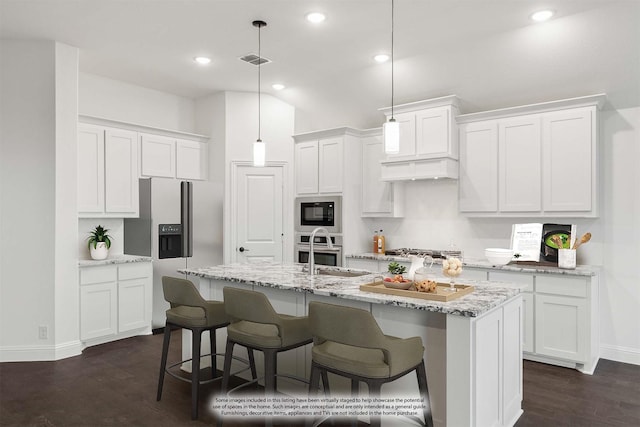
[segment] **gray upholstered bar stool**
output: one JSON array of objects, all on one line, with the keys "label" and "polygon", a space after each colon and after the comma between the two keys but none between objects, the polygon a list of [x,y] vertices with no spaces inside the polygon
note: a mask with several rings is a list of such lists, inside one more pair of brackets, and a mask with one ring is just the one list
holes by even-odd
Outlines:
[{"label": "gray upholstered bar stool", "polygon": [[[277,353],[293,349],[311,343],[311,336],[308,325],[308,318],[279,314],[275,311],[265,294],[255,291],[228,287],[223,288],[225,311],[232,321],[227,328],[227,339],[223,373],[222,390],[227,391],[230,374],[231,361],[234,345],[238,344],[248,349],[261,351],[264,355],[265,371],[264,381],[266,394],[273,394],[277,387]],[[289,375],[283,375],[291,378],[300,379]]]},{"label": "gray upholstered bar stool", "polygon": [[[318,392],[321,373],[325,382],[326,371],[351,379],[351,391],[353,396],[358,395],[358,382],[364,382],[368,385],[370,397],[378,397],[382,385],[402,377],[412,371],[416,371],[419,390],[424,406],[424,425],[433,426],[424,360],[423,359],[424,349],[420,336],[403,339],[384,334],[370,312],[360,309],[318,302],[309,302],[309,320],[314,342],[312,350],[312,360],[309,391],[310,395]],[[380,418],[371,416],[370,426],[380,426]]]},{"label": "gray upholstered bar stool", "polygon": [[[164,276],[162,280],[165,301],[170,302],[171,308],[166,311],[166,320],[157,394],[157,400],[161,400],[165,372],[178,379],[185,381],[190,381],[170,371],[170,369],[190,360],[192,361],[191,384],[192,405],[191,412],[192,419],[198,419],[198,403],[199,385],[210,382],[217,378],[206,380],[200,380],[201,338],[202,332],[209,331],[211,344],[211,361],[213,377],[216,373],[216,330],[225,327],[229,324],[229,318],[226,314],[223,301],[208,301],[203,298],[190,280]],[[167,367],[167,358],[170,341],[172,326],[192,330],[192,358],[175,363]],[[252,352],[249,350],[249,362],[253,379],[257,376]]]}]

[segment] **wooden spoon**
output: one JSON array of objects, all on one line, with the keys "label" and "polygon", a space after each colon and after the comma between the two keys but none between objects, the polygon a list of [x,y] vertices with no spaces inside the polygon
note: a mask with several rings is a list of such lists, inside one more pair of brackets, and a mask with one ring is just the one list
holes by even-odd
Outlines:
[{"label": "wooden spoon", "polygon": [[576,249],[581,245],[588,242],[591,238],[592,235],[589,231],[582,236],[580,240],[575,242],[573,248],[571,249]]}]

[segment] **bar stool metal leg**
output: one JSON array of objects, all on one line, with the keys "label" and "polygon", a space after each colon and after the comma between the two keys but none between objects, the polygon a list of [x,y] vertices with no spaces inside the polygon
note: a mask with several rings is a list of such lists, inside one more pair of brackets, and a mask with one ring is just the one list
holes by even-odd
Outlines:
[{"label": "bar stool metal leg", "polygon": [[157,395],[157,401],[160,401],[162,395],[165,372],[168,355],[168,350],[170,341],[171,333],[171,329],[169,325],[165,325],[164,335],[163,342],[163,347],[161,359],[159,378],[158,384]]},{"label": "bar stool metal leg", "polygon": [[423,402],[424,408],[423,412],[425,424],[426,427],[433,427],[433,422],[427,382],[425,365],[424,360],[420,364],[416,369],[419,390],[421,398]]},{"label": "bar stool metal leg", "polygon": [[199,381],[200,367],[201,345],[201,339],[202,329],[198,328],[193,328],[192,333],[192,379],[191,383],[192,405],[192,410],[191,412],[192,420],[196,420],[198,417],[198,407]]}]

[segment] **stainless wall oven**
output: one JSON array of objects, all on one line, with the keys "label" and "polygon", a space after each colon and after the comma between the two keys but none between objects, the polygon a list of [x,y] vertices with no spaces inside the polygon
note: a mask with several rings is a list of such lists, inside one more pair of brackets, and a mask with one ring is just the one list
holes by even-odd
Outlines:
[{"label": "stainless wall oven", "polygon": [[314,197],[296,198],[296,205],[295,219],[296,223],[296,231],[301,232],[312,232],[316,227],[325,227],[329,233],[341,233],[342,215],[341,196],[332,196],[330,197]]},{"label": "stainless wall oven", "polygon": [[[338,266],[342,266],[342,254],[341,237],[337,236],[330,236],[334,247],[329,249],[326,240],[326,236],[316,236],[314,242],[314,260],[316,265]],[[309,260],[310,244],[309,245],[310,234],[299,234],[297,240],[295,258],[296,262],[308,264]]]}]

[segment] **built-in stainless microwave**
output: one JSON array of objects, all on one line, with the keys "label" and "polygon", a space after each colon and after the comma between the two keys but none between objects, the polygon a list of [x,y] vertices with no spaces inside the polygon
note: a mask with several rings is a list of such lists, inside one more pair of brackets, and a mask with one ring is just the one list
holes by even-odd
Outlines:
[{"label": "built-in stainless microwave", "polygon": [[296,199],[296,212],[295,216],[296,226],[296,231],[301,232],[310,232],[319,227],[325,227],[329,233],[341,233],[342,217],[342,201],[340,196],[332,196],[330,197],[308,197]]}]

